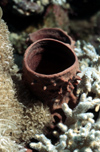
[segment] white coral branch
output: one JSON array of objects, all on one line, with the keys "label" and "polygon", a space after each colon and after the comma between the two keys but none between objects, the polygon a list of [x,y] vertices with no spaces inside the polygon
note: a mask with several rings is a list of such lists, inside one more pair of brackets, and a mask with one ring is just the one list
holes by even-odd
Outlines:
[{"label": "white coral branch", "polygon": [[87,112],[86,114],[85,112],[90,109],[95,107],[96,105],[100,103],[100,99],[92,99],[91,97],[87,97],[85,93],[85,96],[83,93],[84,99],[83,97],[79,98],[84,100],[79,102],[79,103],[74,110],[71,110],[67,104],[65,103],[62,104],[62,109],[63,109],[66,116],[67,116],[65,124],[59,123],[58,126],[63,132],[63,134],[59,136],[59,142],[55,145],[53,145],[49,139],[48,139],[43,135],[36,135],[36,139],[40,141],[39,143],[32,143],[30,144],[31,148],[32,148],[36,149],[40,151],[55,152],[72,152],[70,151],[77,152],[85,152],[89,151],[93,152],[94,150],[94,148],[98,152],[98,148],[100,149],[100,146],[98,147],[98,141],[100,138],[100,131],[98,130],[97,129],[99,124],[97,121],[97,126],[93,118],[94,117],[93,113]]},{"label": "white coral branch", "polygon": [[98,54],[97,56],[96,49],[95,50],[94,46],[89,43],[84,42],[83,50],[89,59],[90,58],[93,62],[98,60]]},{"label": "white coral branch", "polygon": [[84,92],[87,94],[90,92],[94,93],[96,97],[99,97],[100,95],[100,74],[95,68],[87,67],[89,68],[85,68],[79,75],[82,79],[82,80],[78,86],[77,89],[77,93],[78,95]]}]

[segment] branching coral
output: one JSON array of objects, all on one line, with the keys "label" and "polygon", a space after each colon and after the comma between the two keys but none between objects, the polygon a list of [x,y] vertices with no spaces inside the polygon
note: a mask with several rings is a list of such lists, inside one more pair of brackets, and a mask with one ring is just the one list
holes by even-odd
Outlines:
[{"label": "branching coral", "polygon": [[89,92],[91,92],[95,94],[95,97],[100,97],[100,72],[96,70],[97,69],[90,67],[86,67],[88,68],[83,69],[83,71],[79,74],[82,79],[82,81],[78,86],[77,93],[79,94],[84,92],[88,95]]},{"label": "branching coral", "polygon": [[81,43],[82,42],[78,41],[76,42],[76,46],[75,50],[76,54],[79,58],[82,57],[86,58],[86,57],[90,59],[90,60],[97,61],[98,57],[98,56],[94,47],[92,47],[94,46],[89,43],[85,43],[87,42],[83,41],[83,47],[81,47]]},{"label": "branching coral", "polygon": [[84,91],[87,95],[92,94],[90,95],[94,98],[100,98],[100,57],[98,53],[97,55],[96,49],[90,44],[85,43],[84,41],[83,46],[82,48],[81,45],[80,41],[77,41],[75,51],[77,55],[78,56],[80,61],[80,65],[81,73],[78,75],[80,76],[82,80],[78,86],[77,91],[77,93],[80,97],[80,93],[81,95]]},{"label": "branching coral", "polygon": [[97,143],[100,143],[100,130],[98,130],[99,126],[98,120],[97,123],[96,123],[93,118],[93,114],[88,112],[86,113],[85,113],[88,109],[93,108],[98,104],[100,104],[100,99],[93,99],[93,101],[91,97],[86,97],[86,94],[82,94],[81,99],[80,97],[80,102],[77,107],[73,110],[69,108],[67,104],[65,102],[62,106],[62,108],[64,112],[67,117],[65,124],[59,123],[58,126],[64,133],[63,134],[59,136],[59,142],[54,145],[53,145],[49,139],[48,139],[43,135],[36,135],[36,137],[35,138],[41,142],[35,143],[30,143],[30,145],[31,147],[40,151],[53,152],[61,152],[59,151],[68,152],[88,152],[86,151],[93,152],[99,152],[100,148],[99,144]]},{"label": "branching coral", "polygon": [[[89,43],[86,43],[84,40],[82,45],[80,41],[77,41],[76,44],[75,52],[79,59],[80,63],[80,68],[81,72],[85,67],[93,67],[97,69],[99,72],[100,70],[100,57],[97,53],[95,48],[94,47],[94,46]],[[82,46],[83,44],[83,48]]]}]

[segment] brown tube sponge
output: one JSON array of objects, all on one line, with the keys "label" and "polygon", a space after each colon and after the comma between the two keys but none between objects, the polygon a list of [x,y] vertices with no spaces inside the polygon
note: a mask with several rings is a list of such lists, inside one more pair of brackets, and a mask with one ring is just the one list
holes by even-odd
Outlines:
[{"label": "brown tube sponge", "polygon": [[70,45],[70,47],[74,48],[75,41],[67,34],[68,33],[59,28],[44,28],[42,29],[41,29],[35,32],[29,34],[28,38],[27,39],[27,43],[30,44],[34,43],[36,41],[41,39],[48,38],[55,39],[68,44]]},{"label": "brown tube sponge", "polygon": [[62,121],[61,112],[61,104],[64,102],[68,103],[71,108],[75,107],[77,103],[77,98],[75,95],[75,89],[77,84],[78,84],[77,80],[81,79],[76,75],[79,71],[79,67],[78,60],[73,50],[69,45],[57,40],[48,38],[46,38],[37,41],[29,46],[25,53],[24,57],[23,66],[23,78],[25,82],[30,88],[35,95],[37,96],[50,107],[51,112],[54,118],[54,121]]}]

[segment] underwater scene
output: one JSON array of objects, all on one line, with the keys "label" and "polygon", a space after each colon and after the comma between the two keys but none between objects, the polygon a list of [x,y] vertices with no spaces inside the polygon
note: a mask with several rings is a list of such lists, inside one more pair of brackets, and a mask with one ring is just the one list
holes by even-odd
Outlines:
[{"label": "underwater scene", "polygon": [[0,152],[100,152],[100,0],[25,0],[0,0]]}]

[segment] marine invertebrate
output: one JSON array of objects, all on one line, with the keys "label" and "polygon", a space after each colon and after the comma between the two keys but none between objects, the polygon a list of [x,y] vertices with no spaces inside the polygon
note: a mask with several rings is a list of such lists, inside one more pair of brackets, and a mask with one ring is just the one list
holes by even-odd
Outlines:
[{"label": "marine invertebrate", "polygon": [[20,140],[19,140],[21,136],[21,128],[22,128],[21,124],[23,112],[21,107],[18,101],[15,97],[15,90],[13,82],[10,74],[5,72],[1,72],[0,75],[0,151],[6,152],[4,151],[9,150],[7,151],[10,152],[11,150],[16,152],[19,151],[25,152],[25,149],[22,143],[19,144]]},{"label": "marine invertebrate", "polygon": [[83,47],[81,47],[81,42],[79,40],[76,42],[76,46],[75,50],[76,54],[79,58],[83,57],[81,58],[87,58],[93,61],[93,62],[97,61],[97,60],[99,56],[96,51],[96,50],[93,45],[89,44],[91,43],[85,43],[87,42],[83,41]]},{"label": "marine invertebrate", "polygon": [[9,152],[13,151],[11,152],[26,152],[26,148],[24,148],[21,144],[17,144],[13,139],[12,141],[9,137],[5,136],[2,136],[0,133],[0,151],[4,152],[8,151]]},{"label": "marine invertebrate", "polygon": [[[80,68],[81,72],[85,67],[93,67],[97,70],[100,71],[100,57],[93,45],[89,44],[91,43],[87,43],[84,41],[83,40],[82,45],[80,41],[77,41],[76,44],[76,46],[74,50],[75,50],[76,55],[77,55],[79,60]],[[83,44],[83,48],[82,46]]]},{"label": "marine invertebrate", "polygon": [[46,11],[46,16],[45,17],[51,13],[52,13],[52,17],[53,15],[55,20],[56,26],[57,27],[58,27],[68,32],[69,34],[70,28],[70,23],[68,13],[68,9],[64,8],[59,5],[55,5],[48,7],[48,9]]},{"label": "marine invertebrate", "polygon": [[[18,144],[18,136],[20,139],[21,127],[20,122],[22,114],[22,110],[19,103],[18,102],[15,98],[15,91],[13,82],[11,76],[13,73],[14,64],[13,59],[13,49],[11,44],[9,40],[9,33],[8,28],[4,21],[0,18],[0,151],[6,152],[4,151],[8,150],[9,152],[14,150],[15,152],[18,151],[25,151],[25,148],[21,145]],[[2,11],[0,7],[0,17],[2,17]]]},{"label": "marine invertebrate", "polygon": [[42,29],[41,29],[35,32],[29,34],[27,39],[27,43],[30,44],[31,44],[38,40],[48,38],[55,39],[70,45],[71,49],[72,48],[76,47],[73,45],[75,45],[75,41],[67,34],[68,33],[59,28],[44,28]]},{"label": "marine invertebrate", "polygon": [[0,20],[1,20],[3,13],[1,7],[0,8]]},{"label": "marine invertebrate", "polygon": [[88,68],[84,68],[84,70],[80,73],[82,74],[79,74],[82,79],[82,80],[78,86],[77,89],[77,94],[83,93],[84,92],[88,95],[90,93],[92,93],[95,98],[100,97],[100,72],[96,70],[97,69],[90,67],[86,67]]},{"label": "marine invertebrate", "polygon": [[[49,106],[54,119],[54,124],[58,122],[59,121],[64,121],[64,117],[61,111],[61,105],[64,101],[65,102],[69,104],[71,108],[75,107],[78,101],[77,102],[77,98],[75,95],[74,89],[78,83],[76,81],[81,79],[75,75],[79,72],[78,61],[78,60],[75,54],[69,45],[57,40],[48,38],[45,38],[46,39],[41,39],[30,45],[26,51],[24,56],[23,69],[23,79],[25,82],[33,92],[36,95],[44,102]],[[35,40],[43,36],[42,35],[41,33],[40,37],[36,34]],[[49,33],[47,36],[48,37]]]},{"label": "marine invertebrate", "polygon": [[[93,99],[94,97],[95,99],[100,97],[100,84],[99,86],[100,82],[99,83],[100,75],[100,57],[98,53],[94,47],[94,46],[89,43],[87,43],[83,41],[83,48],[82,46],[80,42],[81,41],[77,41],[75,51],[79,58],[79,61],[81,72],[82,73],[78,74],[82,79],[82,80],[78,86],[77,89],[77,95],[80,96],[84,91],[87,95],[91,95]],[[96,108],[96,111],[99,111],[100,106],[99,104]]]},{"label": "marine invertebrate", "polygon": [[43,25],[46,25],[41,27],[43,28],[44,27],[54,27],[58,28],[57,27],[62,29],[68,32],[69,34],[70,32],[70,25],[68,13],[68,8],[67,10],[66,5],[63,6],[65,7],[63,7],[59,5],[48,5],[48,6],[45,11],[43,18]]},{"label": "marine invertebrate", "polygon": [[9,40],[9,33],[8,28],[4,21],[3,19],[2,21],[2,11],[0,7],[0,51],[1,49],[0,56],[0,71],[5,71],[10,72],[10,70],[12,67],[14,63],[13,62],[13,54],[12,50],[13,50],[12,46]]},{"label": "marine invertebrate", "polygon": [[[5,22],[1,19],[0,22],[0,151],[4,152],[8,151],[9,152],[25,152],[26,150],[26,144],[33,136],[32,134],[38,133],[42,133],[43,131],[44,126],[49,122],[50,122],[51,116],[50,118],[50,113],[47,106],[43,106],[43,104],[32,97],[31,96],[30,92],[26,89],[24,84],[22,83],[21,74],[18,73],[18,68],[16,64],[14,64],[13,51],[12,45],[11,44],[9,40],[9,33],[8,28]],[[3,13],[0,9],[0,13]],[[0,15],[2,18],[2,14],[0,14]],[[37,112],[37,117],[36,115]]]},{"label": "marine invertebrate", "polygon": [[[76,44],[77,48],[76,46],[75,51],[79,58],[79,60],[81,72],[82,73],[78,74],[81,78],[82,80],[78,86],[77,89],[77,95],[80,96],[84,91],[87,95],[91,95],[94,99],[95,97],[95,99],[100,97],[100,80],[99,82],[100,76],[100,57],[95,48],[89,43],[83,42],[83,47],[81,47],[81,44],[79,40]],[[97,110],[98,108],[97,112],[99,109],[99,105],[96,107],[98,107]],[[84,66],[83,64],[84,62]]]},{"label": "marine invertebrate", "polygon": [[92,99],[91,97],[87,97],[85,93],[84,92],[81,96],[79,104],[76,106],[74,110],[70,109],[68,105],[65,103],[62,104],[62,108],[66,116],[67,116],[65,124],[59,123],[58,122],[58,127],[62,130],[62,134],[59,137],[59,142],[54,145],[52,144],[50,140],[46,138],[43,134],[39,135],[36,135],[35,138],[40,141],[37,143],[30,142],[30,147],[37,150],[45,152],[61,152],[59,151],[66,152],[82,152],[88,151],[92,152],[96,151],[99,152],[100,150],[100,124],[99,120],[100,118],[95,122],[93,118],[94,117],[93,113],[85,112],[91,108],[93,108],[98,104],[100,104],[100,99]]}]

